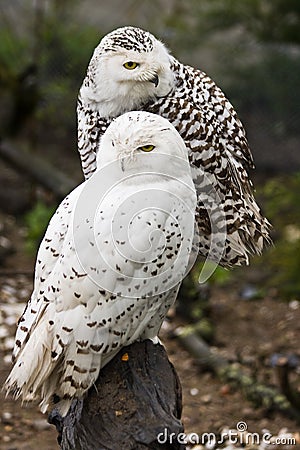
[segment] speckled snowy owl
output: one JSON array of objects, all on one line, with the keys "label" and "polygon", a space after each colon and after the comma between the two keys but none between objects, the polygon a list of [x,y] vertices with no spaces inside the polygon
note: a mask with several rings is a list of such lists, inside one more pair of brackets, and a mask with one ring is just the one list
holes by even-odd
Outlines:
[{"label": "speckled snowy owl", "polygon": [[6,389],[26,401],[39,398],[43,413],[55,402],[62,415],[66,414],[73,398],[82,396],[96,380],[100,370],[124,346],[143,339],[155,339],[166,313],[175,300],[180,283],[192,264],[191,253],[194,237],[194,217],[197,200],[184,142],[175,129],[167,120],[157,115],[145,112],[130,112],[113,121],[103,136],[97,158],[97,169],[93,175],[68,195],[58,208],[50,222],[37,256],[33,294],[18,324],[14,352],[14,366],[5,384]]},{"label": "speckled snowy owl", "polygon": [[248,263],[248,254],[261,254],[264,242],[269,242],[269,223],[261,214],[253,195],[252,184],[246,171],[254,165],[243,127],[233,107],[221,90],[204,72],[182,64],[171,55],[163,44],[150,33],[134,27],[124,27],[115,30],[104,37],[94,52],[81,88],[78,101],[78,144],[85,178],[89,178],[96,168],[96,157],[101,137],[112,119],[123,113],[134,109],[149,111],[167,118],[175,127],[185,141],[198,196],[197,219],[200,234],[199,253],[227,267]]}]

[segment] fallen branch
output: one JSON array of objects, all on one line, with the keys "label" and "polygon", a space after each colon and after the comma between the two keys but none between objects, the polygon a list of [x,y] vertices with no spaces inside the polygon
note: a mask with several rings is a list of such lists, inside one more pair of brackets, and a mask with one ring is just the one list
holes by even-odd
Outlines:
[{"label": "fallen branch", "polygon": [[192,325],[190,326],[180,327],[176,329],[175,335],[183,346],[193,357],[196,362],[202,367],[206,369],[211,370],[216,373],[218,373],[229,365],[226,359],[217,354],[212,352],[210,346],[196,333],[197,325]]},{"label": "fallen branch", "polygon": [[257,381],[243,372],[239,365],[235,364],[230,364],[227,360],[211,350],[211,349],[196,333],[192,325],[187,327],[179,328],[176,333],[176,336],[185,349],[193,356],[198,364],[205,368],[213,371],[222,381],[230,384],[243,391],[247,399],[255,403],[256,406],[261,406],[267,409],[275,409],[291,416],[296,420],[300,421],[300,413],[291,404],[286,397],[274,389],[257,382]]},{"label": "fallen branch", "polygon": [[275,355],[275,364],[274,364],[277,376],[278,381],[281,391],[289,401],[292,406],[300,412],[300,395],[299,391],[293,388],[291,383],[290,376],[289,376],[292,370],[297,368],[299,361],[294,361],[293,356],[286,355],[282,355],[278,354],[280,355]]},{"label": "fallen branch", "polygon": [[59,169],[37,155],[26,151],[21,148],[16,148],[8,142],[0,142],[0,157],[6,161],[15,169],[24,174],[28,175],[38,183],[53,192],[58,199],[64,198],[78,183],[59,170]]}]

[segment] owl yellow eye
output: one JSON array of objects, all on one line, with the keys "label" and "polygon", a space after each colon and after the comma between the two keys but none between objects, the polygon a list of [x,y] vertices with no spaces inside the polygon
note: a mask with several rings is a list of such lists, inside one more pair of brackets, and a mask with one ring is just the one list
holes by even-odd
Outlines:
[{"label": "owl yellow eye", "polygon": [[138,67],[139,64],[135,62],[131,61],[127,61],[129,62],[125,62],[123,65],[123,67],[129,70],[132,70]]},{"label": "owl yellow eye", "polygon": [[144,145],[146,146],[142,146],[137,149],[145,152],[150,152],[156,147],[153,145]]}]

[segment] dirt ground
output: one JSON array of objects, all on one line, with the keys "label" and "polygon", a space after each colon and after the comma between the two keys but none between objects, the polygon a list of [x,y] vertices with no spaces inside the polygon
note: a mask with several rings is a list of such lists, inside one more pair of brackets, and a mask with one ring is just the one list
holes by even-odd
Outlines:
[{"label": "dirt ground", "polygon": [[[261,300],[243,300],[240,295],[240,285],[229,289],[213,288],[210,295],[210,317],[215,327],[215,335],[213,343],[214,349],[231,362],[239,362],[247,373],[252,375],[265,385],[275,387],[277,383],[274,370],[270,364],[270,358],[276,353],[292,354],[300,358],[299,344],[300,328],[300,301],[295,300],[288,302],[271,295]],[[277,411],[268,411],[263,408],[256,409],[245,397],[244,393],[223,383],[211,373],[202,371],[191,357],[173,336],[173,331],[179,324],[179,318],[172,315],[162,327],[161,338],[168,351],[170,359],[176,368],[182,383],[184,407],[183,412],[183,420],[186,433],[219,433],[226,428],[236,429],[237,423],[244,421],[251,433],[263,433],[267,431],[275,437],[289,431],[298,441],[297,445],[272,445],[268,448],[300,448],[299,423]],[[5,264],[0,267],[0,385],[5,379],[10,369],[10,357],[16,320],[29,296],[32,288],[32,272],[34,260],[23,253],[22,249],[23,241],[22,232],[13,219],[1,217],[10,222],[8,239],[12,239],[17,251],[5,260]],[[53,450],[58,448],[55,428],[47,423],[46,417],[39,412],[37,405],[27,405],[22,407],[19,401],[14,401],[11,397],[5,398],[2,391],[0,397],[0,450]],[[300,384],[300,372],[299,365],[294,374],[295,390]],[[199,446],[189,448],[204,448]]]}]

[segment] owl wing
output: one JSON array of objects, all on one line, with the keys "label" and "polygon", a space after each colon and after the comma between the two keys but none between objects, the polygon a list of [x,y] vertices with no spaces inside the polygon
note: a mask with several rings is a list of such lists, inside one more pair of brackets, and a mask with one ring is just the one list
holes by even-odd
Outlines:
[{"label": "owl wing", "polygon": [[86,180],[96,171],[96,155],[101,137],[106,130],[110,122],[110,121],[100,117],[99,112],[92,110],[82,102],[80,94],[79,94],[77,106],[78,132],[78,150],[80,155],[83,173]]},{"label": "owl wing", "polygon": [[[160,99],[146,106],[147,110],[169,119],[183,138],[188,149],[193,176],[198,195],[197,218],[201,238],[199,250],[205,258],[208,254],[213,233],[226,234],[224,250],[220,263],[225,266],[239,265],[248,262],[248,253],[261,253],[264,242],[269,242],[269,223],[261,214],[252,192],[252,184],[248,175],[247,168],[253,166],[253,159],[247,141],[244,129],[234,109],[221,90],[205,73],[174,61],[174,70],[177,75],[177,84],[175,90],[166,97]],[[212,230],[212,218],[223,215],[225,220],[214,221],[215,231]]]},{"label": "owl wing", "polygon": [[81,190],[80,186],[66,197],[61,203],[50,221],[38,251],[35,268],[34,285],[34,290],[18,323],[13,354],[13,359],[15,359],[23,346],[29,338],[31,330],[35,323],[43,312],[47,304],[47,299],[49,295],[48,288],[48,279],[57,263],[58,259],[61,255],[62,250],[67,232],[68,232],[72,210]]},{"label": "owl wing", "polygon": [[[227,98],[224,93],[206,73],[190,66],[186,66],[173,59],[173,69],[177,76],[177,81],[176,90],[169,98],[181,98],[190,102],[192,107],[201,113],[203,117],[198,130],[198,139],[209,144],[212,139],[212,134],[215,133],[220,140],[220,151],[223,156],[227,153],[231,154],[232,158],[242,163],[244,167],[254,167],[252,154],[248,144],[245,130],[233,106]],[[213,127],[206,128],[210,123]],[[187,117],[182,118],[187,120]]]}]

